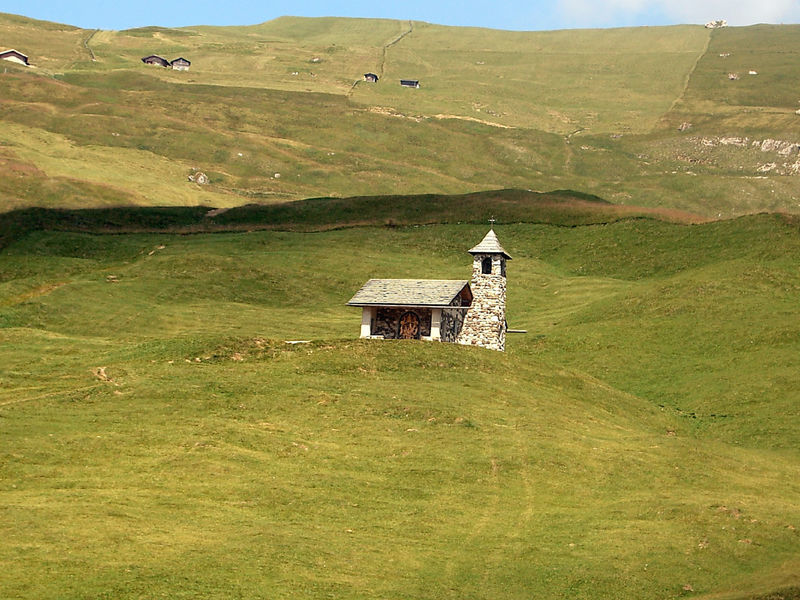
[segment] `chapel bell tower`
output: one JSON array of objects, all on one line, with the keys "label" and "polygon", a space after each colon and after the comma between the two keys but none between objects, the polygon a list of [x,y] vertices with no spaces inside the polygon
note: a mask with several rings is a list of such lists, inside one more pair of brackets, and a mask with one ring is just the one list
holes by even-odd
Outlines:
[{"label": "chapel bell tower", "polygon": [[507,327],[506,320],[506,262],[512,258],[502,247],[494,231],[491,228],[481,242],[468,251],[473,255],[473,272],[471,287],[474,298],[464,321],[464,325],[458,337],[458,343],[479,346],[504,352]]}]

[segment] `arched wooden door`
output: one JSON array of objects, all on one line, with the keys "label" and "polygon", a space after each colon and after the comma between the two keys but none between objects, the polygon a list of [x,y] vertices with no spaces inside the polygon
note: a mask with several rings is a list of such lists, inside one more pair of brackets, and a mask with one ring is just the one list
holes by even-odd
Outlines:
[{"label": "arched wooden door", "polygon": [[401,317],[399,322],[398,339],[419,339],[420,335],[420,319],[414,312],[406,312]]}]

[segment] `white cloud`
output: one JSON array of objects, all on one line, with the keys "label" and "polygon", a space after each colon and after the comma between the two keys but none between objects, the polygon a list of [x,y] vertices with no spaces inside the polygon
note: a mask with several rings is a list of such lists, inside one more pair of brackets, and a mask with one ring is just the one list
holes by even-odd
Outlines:
[{"label": "white cloud", "polygon": [[565,18],[577,25],[586,26],[607,26],[613,24],[655,24],[678,23],[704,23],[711,20],[724,19],[731,25],[748,25],[756,23],[800,23],[800,0],[619,0],[556,0],[559,10]]}]

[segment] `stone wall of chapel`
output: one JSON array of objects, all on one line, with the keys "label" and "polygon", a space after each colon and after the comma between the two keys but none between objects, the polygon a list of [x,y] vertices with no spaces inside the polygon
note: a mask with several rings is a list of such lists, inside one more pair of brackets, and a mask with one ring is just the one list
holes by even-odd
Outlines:
[{"label": "stone wall of chapel", "polygon": [[[457,337],[457,342],[466,345],[473,345],[495,350],[504,351],[505,347],[506,325],[505,313],[506,295],[506,278],[503,273],[504,269],[504,258],[497,254],[475,254],[473,262],[473,278],[471,286],[474,297],[470,308],[465,317],[463,325]],[[489,275],[482,273],[482,260],[488,257],[492,259],[492,271]]]}]

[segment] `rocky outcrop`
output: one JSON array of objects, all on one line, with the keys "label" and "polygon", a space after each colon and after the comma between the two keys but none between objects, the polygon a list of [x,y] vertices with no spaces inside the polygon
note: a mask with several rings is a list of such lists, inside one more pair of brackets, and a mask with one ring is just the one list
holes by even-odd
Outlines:
[{"label": "rocky outcrop", "polygon": [[758,149],[762,152],[773,152],[783,156],[789,156],[795,154],[800,153],[800,143],[773,139],[769,138],[762,140],[752,140],[747,137],[739,137],[731,136],[729,137],[708,137],[696,138],[699,144],[706,147],[726,146],[749,147]]},{"label": "rocky outcrop", "polygon": [[752,141],[753,146],[758,146],[762,152],[775,152],[783,156],[788,156],[800,152],[800,145],[799,143],[770,139],[766,139],[760,142],[756,140]]},{"label": "rocky outcrop", "polygon": [[209,182],[208,178],[206,174],[201,172],[196,172],[188,175],[188,181],[196,183],[200,185],[205,185]]},{"label": "rocky outcrop", "polygon": [[708,164],[711,159],[707,153],[707,149],[726,147],[731,147],[753,152],[773,155],[770,159],[753,167],[758,174],[787,175],[800,175],[800,143],[791,141],[768,138],[761,140],[735,136],[713,136],[711,137],[691,137],[686,139],[704,151],[704,157],[689,156],[685,151],[677,154],[676,158],[684,162],[704,164]]},{"label": "rocky outcrop", "polygon": [[748,138],[734,137],[706,137],[698,139],[701,145],[709,147],[721,146],[735,146],[744,147],[748,146],[749,142]]}]

